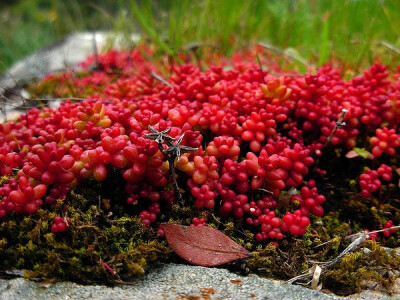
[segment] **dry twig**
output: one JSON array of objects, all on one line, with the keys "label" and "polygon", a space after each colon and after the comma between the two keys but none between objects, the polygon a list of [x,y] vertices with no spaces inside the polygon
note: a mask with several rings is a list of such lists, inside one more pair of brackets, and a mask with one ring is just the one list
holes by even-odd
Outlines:
[{"label": "dry twig", "polygon": [[161,82],[167,86],[171,88],[174,87],[171,84],[159,75],[154,72],[153,72],[149,75],[155,79]]},{"label": "dry twig", "polygon": [[395,47],[395,46],[391,44],[386,41],[381,41],[380,40],[379,45],[381,45],[385,47],[398,55],[400,55],[400,49]]},{"label": "dry twig", "polygon": [[[287,281],[289,283],[293,283],[300,280],[310,280],[306,284],[312,283],[313,287],[318,286],[318,281],[317,284],[315,278],[319,278],[323,271],[333,265],[340,261],[344,256],[356,249],[369,238],[369,234],[381,232],[400,228],[400,226],[394,226],[392,227],[383,229],[369,232],[361,232],[347,236],[346,239],[355,238],[352,243],[348,246],[334,259],[328,262],[315,263],[315,265],[307,271]],[[324,244],[318,245],[320,246]],[[319,268],[315,267],[319,266]],[[318,265],[321,264],[322,266]]]}]

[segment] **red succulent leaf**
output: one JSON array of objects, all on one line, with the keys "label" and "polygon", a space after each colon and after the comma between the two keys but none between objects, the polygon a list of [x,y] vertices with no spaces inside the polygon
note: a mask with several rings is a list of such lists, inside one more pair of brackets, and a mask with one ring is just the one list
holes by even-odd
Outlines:
[{"label": "red succulent leaf", "polygon": [[224,264],[231,261],[251,256],[251,253],[244,248],[216,229],[204,226],[186,226],[175,224],[163,224],[162,227],[165,233],[166,237],[168,243],[181,258],[194,265],[207,266],[216,266]]}]

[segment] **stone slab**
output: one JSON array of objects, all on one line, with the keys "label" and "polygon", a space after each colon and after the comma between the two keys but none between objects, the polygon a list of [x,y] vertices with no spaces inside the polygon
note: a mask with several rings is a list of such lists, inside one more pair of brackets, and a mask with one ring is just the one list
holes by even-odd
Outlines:
[{"label": "stone slab", "polygon": [[[210,268],[180,264],[163,264],[147,272],[146,276],[130,281],[136,285],[124,285],[112,287],[97,285],[81,285],[69,282],[58,282],[47,288],[41,288],[37,282],[20,278],[8,280],[0,280],[0,300],[28,299],[32,300],[41,299],[52,299],[56,300],[69,299],[98,299],[107,300],[130,299],[216,299],[288,299],[307,299],[324,300],[345,299],[345,298],[327,294],[297,285],[291,285],[284,282],[262,278],[256,275],[241,276],[222,268]],[[400,298],[392,298],[372,291],[350,297],[353,299],[400,299]]]}]

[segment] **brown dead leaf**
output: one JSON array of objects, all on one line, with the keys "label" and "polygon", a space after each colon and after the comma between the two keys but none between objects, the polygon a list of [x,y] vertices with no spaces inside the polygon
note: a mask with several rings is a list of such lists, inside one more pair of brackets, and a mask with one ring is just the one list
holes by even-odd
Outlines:
[{"label": "brown dead leaf", "polygon": [[163,224],[162,227],[165,233],[166,237],[168,243],[181,258],[192,264],[202,266],[216,266],[224,264],[231,261],[251,256],[251,253],[224,234],[216,229],[204,226],[186,226],[175,224]]}]

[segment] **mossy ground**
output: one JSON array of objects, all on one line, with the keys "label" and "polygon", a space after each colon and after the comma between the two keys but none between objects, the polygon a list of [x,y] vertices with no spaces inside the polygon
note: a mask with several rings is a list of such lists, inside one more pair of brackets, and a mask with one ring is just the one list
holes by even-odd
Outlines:
[{"label": "mossy ground", "polygon": [[[117,190],[107,194],[104,190],[104,186],[110,184],[90,180],[85,184],[73,189],[70,194],[66,203],[60,200],[56,206],[39,209],[37,213],[28,216],[13,214],[0,222],[0,258],[2,262],[2,270],[25,269],[24,276],[29,277],[50,278],[54,277],[84,283],[95,283],[115,284],[131,277],[144,274],[148,266],[155,262],[179,261],[164,239],[160,239],[152,227],[145,227],[136,215],[140,208],[128,208],[123,201],[123,192]],[[315,218],[303,237],[290,237],[282,240],[278,249],[268,244],[256,244],[252,233],[245,223],[232,219],[221,219],[213,215],[209,217],[209,225],[219,229],[243,246],[252,252],[253,256],[246,261],[250,271],[266,277],[281,279],[289,279],[298,275],[312,267],[317,262],[325,262],[335,259],[352,241],[346,237],[363,229],[363,220],[356,216],[365,216],[379,223],[389,211],[394,213],[394,219],[399,218],[399,210],[388,205],[384,205],[377,209],[359,199],[351,201],[349,205],[341,210],[329,213],[321,218]],[[343,295],[354,293],[366,288],[367,282],[373,282],[375,287],[388,293],[400,269],[400,258],[380,246],[399,247],[398,234],[395,234],[378,242],[368,241],[322,273],[321,280],[323,287]],[[160,222],[171,222],[189,225],[192,217],[202,214],[189,208],[175,205],[164,211],[160,218]],[[68,232],[51,234],[50,227],[56,214],[71,217],[71,223]],[[114,276],[105,266],[110,266],[115,272]],[[119,180],[117,176],[112,176],[113,180]],[[357,217],[349,219],[350,215]]]},{"label": "mossy ground", "polygon": [[[105,210],[98,198],[93,189],[82,187],[78,192],[72,191],[70,195],[68,206],[62,200],[52,209],[39,209],[37,213],[29,216],[11,215],[8,220],[3,220],[0,224],[0,258],[5,270],[13,268],[26,269],[25,277],[56,277],[85,283],[98,282],[112,282],[117,279],[105,266],[111,266],[122,279],[143,274],[148,264],[156,260],[168,260],[171,250],[164,241],[160,241],[153,229],[144,227],[140,219],[126,214],[110,217],[111,211]],[[68,232],[54,234],[49,230],[54,218],[54,217],[61,214],[72,218]]]}]

